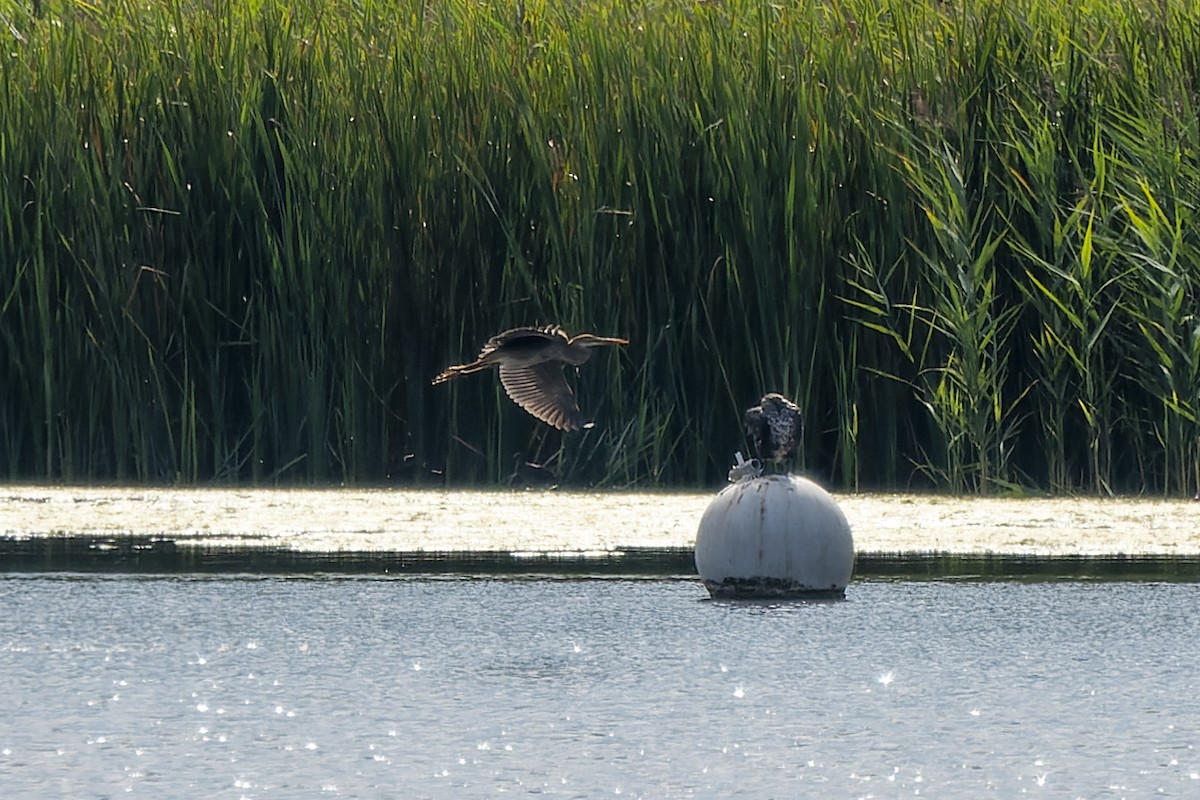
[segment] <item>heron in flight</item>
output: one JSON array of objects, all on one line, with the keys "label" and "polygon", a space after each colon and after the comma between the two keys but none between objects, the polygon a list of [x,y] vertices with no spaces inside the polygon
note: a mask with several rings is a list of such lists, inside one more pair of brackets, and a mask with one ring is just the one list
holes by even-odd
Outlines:
[{"label": "heron in flight", "polygon": [[746,410],[743,423],[747,434],[752,440],[759,459],[778,465],[794,456],[801,443],[803,429],[801,413],[797,405],[782,395],[774,392],[765,395],[757,405]]},{"label": "heron in flight", "polygon": [[500,380],[508,396],[518,405],[539,420],[557,429],[567,431],[592,427],[593,423],[584,416],[564,375],[564,365],[580,366],[590,358],[592,348],[604,345],[627,345],[629,340],[583,333],[571,337],[557,325],[540,327],[521,327],[508,330],[489,338],[474,362],[449,367],[434,378],[433,385],[440,384],[458,376],[477,372],[498,365]]}]

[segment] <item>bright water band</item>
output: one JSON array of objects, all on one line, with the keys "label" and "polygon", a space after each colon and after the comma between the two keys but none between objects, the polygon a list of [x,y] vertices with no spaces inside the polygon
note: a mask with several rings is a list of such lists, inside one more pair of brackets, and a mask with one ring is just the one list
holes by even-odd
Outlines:
[{"label": "bright water band", "polygon": [[[712,494],[529,491],[493,492],[370,490],[167,489],[12,486],[0,488],[0,562],[10,569],[94,569],[144,571],[534,572],[677,575],[693,575],[691,552],[699,521]],[[857,556],[855,575],[1005,574],[1051,573],[1081,575],[1121,572],[1200,576],[1200,502],[1141,499],[970,498],[910,495],[843,495],[837,498],[853,529]]]}]

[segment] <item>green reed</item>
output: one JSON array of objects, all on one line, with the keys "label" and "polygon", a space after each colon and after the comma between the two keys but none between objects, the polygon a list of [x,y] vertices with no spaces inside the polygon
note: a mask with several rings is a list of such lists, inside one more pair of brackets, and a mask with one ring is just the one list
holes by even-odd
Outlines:
[{"label": "green reed", "polygon": [[[1198,14],[1182,1],[1140,7],[1109,0],[963,4],[846,0],[827,4],[546,2],[160,2],[50,0],[4,6],[0,81],[0,475],[23,479],[262,482],[500,482],[522,480],[532,461],[547,480],[620,487],[716,483],[744,441],[739,415],[768,389],[793,395],[807,413],[802,469],[840,487],[1196,492],[1200,487],[1196,235]],[[490,377],[429,386],[442,366],[471,357],[486,337],[508,326],[549,323],[631,337],[631,346],[599,354],[578,375],[580,400],[598,427],[565,437],[517,411]]]}]

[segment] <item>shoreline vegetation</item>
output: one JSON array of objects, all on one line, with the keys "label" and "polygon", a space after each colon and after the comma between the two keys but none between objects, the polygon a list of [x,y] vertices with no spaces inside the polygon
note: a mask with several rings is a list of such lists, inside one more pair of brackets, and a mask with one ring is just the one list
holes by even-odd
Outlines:
[{"label": "shoreline vegetation", "polygon": [[[466,485],[533,481],[614,488],[710,486],[722,480],[741,437],[741,411],[771,389],[796,399],[806,416],[802,471],[837,489],[1195,495],[1200,486],[1200,12],[1193,2],[846,0],[775,5],[753,2],[371,2],[43,0],[4,5],[0,24],[0,478],[77,482]],[[487,378],[431,387],[438,370],[472,357],[487,337],[509,326],[552,323],[632,340],[622,352],[598,358],[579,376],[581,404],[596,416],[597,428],[567,437],[525,418]]]}]

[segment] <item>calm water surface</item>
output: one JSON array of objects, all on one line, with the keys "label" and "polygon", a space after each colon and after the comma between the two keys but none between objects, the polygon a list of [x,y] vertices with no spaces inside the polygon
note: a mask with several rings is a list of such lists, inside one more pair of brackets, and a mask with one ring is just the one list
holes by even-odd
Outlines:
[{"label": "calm water surface", "polygon": [[463,798],[504,796],[770,798],[943,797],[1200,797],[1200,627],[1197,584],[1130,582],[854,582],[845,602],[775,605],[712,602],[695,581],[372,578],[211,578],[0,574],[0,793],[5,797],[366,797]]}]

